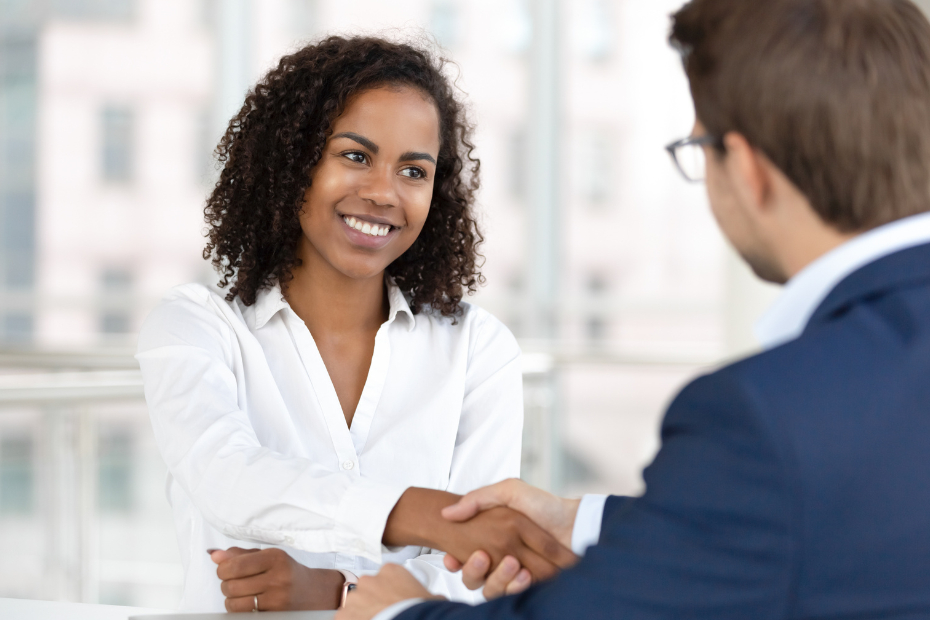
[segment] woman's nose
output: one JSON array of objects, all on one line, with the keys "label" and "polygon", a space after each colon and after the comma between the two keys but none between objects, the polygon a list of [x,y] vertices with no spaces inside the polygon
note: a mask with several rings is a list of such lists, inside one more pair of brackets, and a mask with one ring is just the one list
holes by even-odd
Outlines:
[{"label": "woman's nose", "polygon": [[379,170],[375,169],[368,174],[359,192],[359,197],[365,200],[375,203],[376,205],[393,207],[398,205],[398,195],[394,184],[395,180],[392,170]]}]

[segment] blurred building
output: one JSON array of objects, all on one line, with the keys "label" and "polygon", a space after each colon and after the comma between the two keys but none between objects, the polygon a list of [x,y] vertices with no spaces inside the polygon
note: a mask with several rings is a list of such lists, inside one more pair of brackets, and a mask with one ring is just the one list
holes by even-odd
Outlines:
[{"label": "blurred building", "polygon": [[[418,40],[431,35],[458,65],[450,68],[471,104],[483,177],[480,203],[488,284],[474,300],[507,322],[527,351],[528,447],[550,442],[549,482],[571,493],[597,489],[632,494],[641,489],[640,471],[657,449],[659,416],[674,391],[700,368],[753,347],[749,326],[771,295],[728,253],[708,213],[703,187],[689,185],[677,175],[662,146],[689,133],[694,118],[679,60],[665,42],[669,15],[683,0],[397,0],[0,0],[0,350],[61,353],[60,362],[41,364],[59,371],[83,367],[80,352],[127,357],[146,312],[172,285],[214,279],[202,257],[202,204],[216,172],[209,154],[248,89],[280,56],[323,34],[364,32]],[[0,388],[0,547],[0,595],[171,607],[177,602],[180,574],[173,530],[162,489],[164,469],[153,443],[145,409],[139,398],[102,404],[3,404]],[[0,376],[39,371],[11,362]]]}]

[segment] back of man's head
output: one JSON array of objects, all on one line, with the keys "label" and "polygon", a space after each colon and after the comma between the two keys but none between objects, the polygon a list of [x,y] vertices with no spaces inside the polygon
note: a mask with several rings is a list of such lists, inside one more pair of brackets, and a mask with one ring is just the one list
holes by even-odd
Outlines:
[{"label": "back of man's head", "polygon": [[759,149],[805,194],[821,218],[842,232],[860,232],[914,214],[930,210],[930,23],[910,0],[693,0],[675,15],[670,41],[682,54],[698,118],[710,135],[722,136],[734,130]]}]

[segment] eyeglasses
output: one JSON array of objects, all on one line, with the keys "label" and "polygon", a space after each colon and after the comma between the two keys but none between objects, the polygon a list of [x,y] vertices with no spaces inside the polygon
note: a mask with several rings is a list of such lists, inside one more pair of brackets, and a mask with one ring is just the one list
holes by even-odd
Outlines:
[{"label": "eyeglasses", "polygon": [[706,178],[706,158],[703,146],[722,146],[722,141],[718,136],[704,135],[702,136],[690,137],[674,142],[666,147],[677,168],[687,181],[694,183],[703,182]]}]

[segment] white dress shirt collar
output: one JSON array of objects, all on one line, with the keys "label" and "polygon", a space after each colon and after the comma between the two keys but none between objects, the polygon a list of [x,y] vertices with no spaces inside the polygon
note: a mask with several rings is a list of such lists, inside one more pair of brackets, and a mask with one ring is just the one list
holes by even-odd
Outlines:
[{"label": "white dress shirt collar", "polygon": [[754,329],[756,337],[767,350],[799,337],[817,308],[837,285],[849,275],[868,264],[898,251],[930,242],[930,213],[923,213],[890,223],[860,235],[822,256],[806,267],[787,283],[778,299],[756,324]]},{"label": "white dress shirt collar", "polygon": [[[252,313],[253,329],[261,329],[280,310],[290,307],[281,292],[280,286],[276,282],[274,286],[264,288],[257,293],[255,304],[246,313]],[[386,276],[385,280],[387,288],[389,307],[389,316],[387,324],[393,323],[398,313],[405,313],[408,319],[407,330],[409,334],[415,327],[415,317],[403,293],[390,276]]]}]

